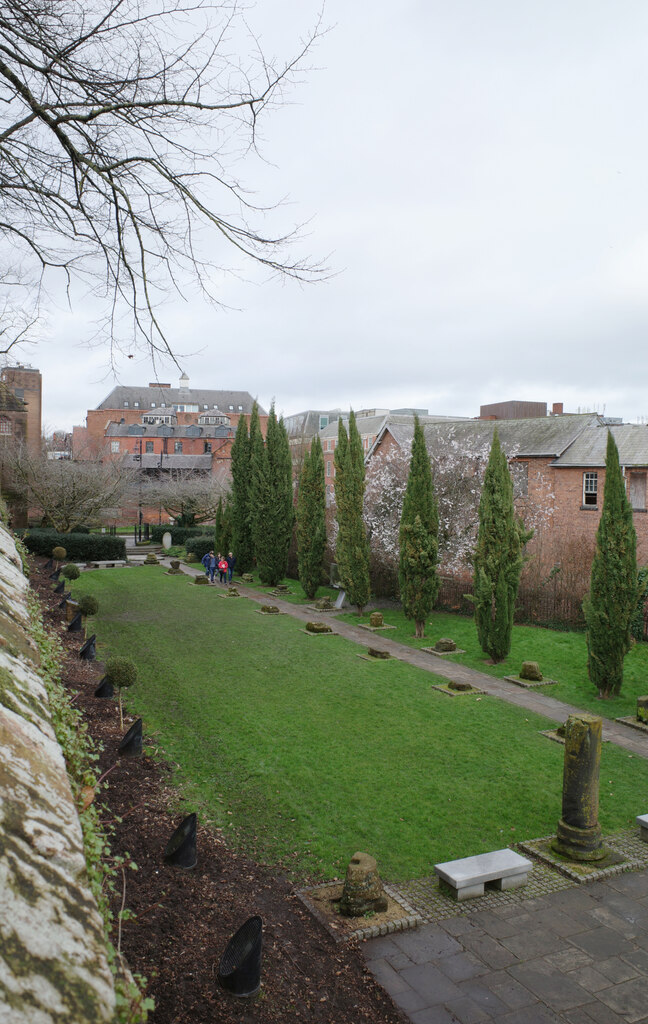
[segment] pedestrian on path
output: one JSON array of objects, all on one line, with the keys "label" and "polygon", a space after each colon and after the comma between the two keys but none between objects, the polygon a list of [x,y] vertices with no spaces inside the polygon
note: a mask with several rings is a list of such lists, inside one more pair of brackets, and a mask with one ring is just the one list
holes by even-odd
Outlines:
[{"label": "pedestrian on path", "polygon": [[219,582],[223,583],[227,583],[228,569],[228,563],[224,556],[219,555],[218,565],[219,575]]},{"label": "pedestrian on path", "polygon": [[227,556],[228,574],[228,582],[232,582],[234,568],[236,563],[236,556],[230,551]]},{"label": "pedestrian on path", "polygon": [[207,552],[200,561],[205,569],[205,574],[211,583],[213,583],[217,562],[213,551]]}]

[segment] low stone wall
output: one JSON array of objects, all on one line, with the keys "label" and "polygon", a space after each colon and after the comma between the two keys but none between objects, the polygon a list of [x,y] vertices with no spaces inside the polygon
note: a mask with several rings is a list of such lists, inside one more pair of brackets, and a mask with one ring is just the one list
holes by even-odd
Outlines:
[{"label": "low stone wall", "polygon": [[114,1018],[115,1000],[112,976],[107,960],[101,919],[88,885],[80,824],[68,780],[62,753],[54,735],[45,687],[37,672],[38,651],[28,635],[27,584],[12,537],[0,525],[0,1020],[5,1024],[77,1024],[109,1022]]}]

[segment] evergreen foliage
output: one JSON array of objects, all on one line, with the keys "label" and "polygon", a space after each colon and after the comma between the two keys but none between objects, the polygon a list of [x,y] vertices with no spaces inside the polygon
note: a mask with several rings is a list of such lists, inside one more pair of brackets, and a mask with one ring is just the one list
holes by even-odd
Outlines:
[{"label": "evergreen foliage", "polygon": [[273,402],[268,419],[265,447],[259,428],[252,438],[250,505],[250,520],[254,554],[261,581],[266,584],[275,586],[285,577],[294,520],[292,481],[292,465],[287,434],[282,420],[278,421]]},{"label": "evergreen foliage", "polygon": [[[231,520],[232,544],[237,556],[237,566],[241,572],[249,571],[253,565],[253,550],[250,521],[251,453],[251,442],[245,415],[240,415],[231,452],[231,469],[232,479],[231,502]],[[255,401],[250,419],[250,433],[255,429],[260,433],[258,417],[258,408]]]},{"label": "evergreen foliage", "polygon": [[232,528],[232,512],[231,503],[227,498],[224,504],[222,498],[219,501],[215,517],[214,538],[214,551],[226,554],[233,549]]},{"label": "evergreen foliage", "polygon": [[632,512],[620,466],[617,447],[611,432],[608,432],[603,508],[596,538],[596,550],[592,566],[589,593],[583,603],[587,629],[588,671],[590,679],[604,698],[620,694],[623,679],[623,662],[631,644],[631,621],[637,605],[638,589],[636,555],[636,538]]},{"label": "evergreen foliage", "polygon": [[495,430],[484,480],[479,507],[479,529],[474,561],[474,595],[476,624],[479,642],[482,649],[495,662],[503,660],[510,651],[512,626],[520,575],[523,563],[522,546],[532,537],[532,531],[526,532],[514,513],[513,486],[506,456],[500,445],[498,434]]},{"label": "evergreen foliage", "polygon": [[363,519],[363,505],[365,482],[365,471],[362,444],[353,411],[350,411],[348,437],[341,417],[338,422],[338,442],[334,458],[336,475],[335,479],[336,515],[338,526],[336,553],[340,582],[346,591],[351,602],[356,605],[360,615],[370,596],[369,559],[369,546]]},{"label": "evergreen foliage", "polygon": [[305,453],[299,485],[297,512],[297,547],[299,579],[307,597],[313,599],[322,580],[323,561],[326,544],[325,499],[325,476],[323,455],[319,437],[315,436],[310,451]]},{"label": "evergreen foliage", "polygon": [[403,501],[399,535],[399,580],[401,599],[406,617],[415,621],[415,637],[423,638],[426,617],[430,614],[439,592],[440,582],[437,569],[438,553],[438,516],[429,457],[427,451],[423,430],[416,416],[408,482]]}]

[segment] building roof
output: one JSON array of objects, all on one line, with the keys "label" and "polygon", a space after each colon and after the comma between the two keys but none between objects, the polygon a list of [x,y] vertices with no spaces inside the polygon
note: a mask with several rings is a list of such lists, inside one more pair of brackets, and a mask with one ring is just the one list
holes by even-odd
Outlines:
[{"label": "building roof", "polygon": [[[361,436],[367,435],[374,436],[378,435],[384,427],[388,425],[391,431],[392,426],[396,429],[400,428],[409,429],[409,438],[413,436],[414,422],[414,413],[396,413],[387,411],[368,416],[364,416],[360,414],[356,416],[356,423]],[[423,424],[441,422],[456,422],[455,420],[445,416],[427,415],[421,415],[418,420]],[[320,438],[324,439],[338,436],[338,421],[330,424],[318,433]],[[345,412],[341,417],[348,428],[349,414]]]},{"label": "building roof", "polygon": [[[232,412],[250,414],[254,401],[249,392],[190,388],[186,387],[173,388],[154,384],[146,386],[116,386],[96,408],[100,410],[130,408],[137,408],[141,411],[151,410],[153,402],[157,411],[162,406],[168,407],[190,404],[199,406],[198,412],[206,412],[213,409],[221,410],[226,414]],[[266,415],[265,410],[259,407],[259,415]]]},{"label": "building roof", "polygon": [[16,397],[7,385],[0,381],[0,412],[21,412],[25,413],[28,407],[24,401]]},{"label": "building roof", "polygon": [[173,424],[131,424],[110,422],[105,432],[105,436],[109,438],[116,437],[150,438],[169,437],[177,439],[186,438],[227,438],[234,435],[230,425],[219,425]]},{"label": "building roof", "polygon": [[571,446],[551,464],[558,467],[605,467],[608,428],[610,430],[617,445],[621,465],[628,467],[637,466],[648,467],[648,425],[616,425],[608,426],[604,424],[590,427],[581,433]]},{"label": "building roof", "polygon": [[131,455],[126,461],[127,466],[132,466],[137,469],[148,470],[165,470],[176,469],[209,472],[212,467],[212,454],[188,455],[171,453],[162,455],[154,453],[143,453],[140,461],[139,456]]},{"label": "building roof", "polygon": [[[602,422],[596,414],[589,413],[511,420],[433,420],[421,419],[428,449],[451,446],[461,452],[476,452],[489,448],[496,428],[502,446],[508,457],[546,457],[557,458],[589,427],[596,426]],[[390,417],[385,427],[399,445],[411,443],[414,430],[413,419],[403,422],[401,417]],[[377,438],[376,444],[380,442],[381,434]]]},{"label": "building roof", "polygon": [[284,425],[286,429],[289,438],[301,437],[306,438],[312,438],[316,434],[320,432],[320,418],[325,415],[330,423],[339,419],[343,414],[339,408],[334,410],[308,410],[283,418]]}]

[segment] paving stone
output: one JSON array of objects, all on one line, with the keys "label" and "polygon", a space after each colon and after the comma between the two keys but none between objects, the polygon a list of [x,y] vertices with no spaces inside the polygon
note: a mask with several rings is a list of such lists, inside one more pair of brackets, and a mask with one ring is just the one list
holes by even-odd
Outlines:
[{"label": "paving stone", "polygon": [[591,916],[597,922],[618,932],[627,939],[632,939],[641,932],[641,928],[635,923],[625,918],[618,915],[613,909],[608,906],[601,906],[593,910]]},{"label": "paving stone", "polygon": [[641,872],[630,872],[614,876],[607,880],[607,884],[612,888],[621,892],[626,893],[635,898],[648,897],[648,872],[643,871]]},{"label": "paving stone", "polygon": [[429,1004],[418,992],[408,986],[406,990],[394,993],[390,992],[394,1003],[409,1015],[416,1011],[429,1008]]},{"label": "paving stone", "polygon": [[587,991],[591,993],[596,993],[609,986],[613,983],[609,979],[593,968],[589,966],[585,966],[571,972],[566,975],[573,980]]},{"label": "paving stone", "polygon": [[583,950],[571,947],[564,950],[558,953],[545,956],[545,961],[557,969],[566,973],[584,967],[592,965],[594,962],[593,958]]},{"label": "paving stone", "polygon": [[410,1014],[410,1018],[413,1024],[456,1024],[456,1018],[447,1010],[443,1007],[430,1007]]},{"label": "paving stone", "polygon": [[460,936],[472,930],[474,925],[471,917],[466,916],[449,918],[439,922],[439,926],[448,933],[453,936]]},{"label": "paving stone", "polygon": [[509,917],[504,918],[496,914],[491,909],[470,915],[472,924],[480,928],[485,932],[495,938],[500,938],[512,935],[521,930],[521,925],[528,924],[530,918],[529,914],[522,912],[514,913]]},{"label": "paving stone", "polygon": [[623,960],[633,967],[639,972],[648,976],[648,952],[644,950],[637,950],[632,953],[626,954],[622,957]]},{"label": "paving stone", "polygon": [[392,938],[386,936],[365,941],[362,946],[362,951],[365,958],[368,961],[375,959],[379,959],[399,953],[400,949],[395,944]]},{"label": "paving stone", "polygon": [[601,961],[595,962],[596,969],[614,984],[618,984],[632,979],[638,976],[639,972],[627,959],[615,956]]},{"label": "paving stone", "polygon": [[536,1004],[536,1005],[517,1010],[499,1018],[498,1024],[564,1024],[563,1019],[547,1007]]},{"label": "paving stone", "polygon": [[558,909],[555,905],[549,906],[544,905],[542,909],[533,914],[530,919],[529,926],[533,928],[540,926],[546,927],[561,937],[568,937],[581,931],[588,930],[592,927],[590,913],[582,913],[572,912],[568,914]]},{"label": "paving stone", "polygon": [[597,997],[615,1012],[623,1015],[628,1024],[635,1024],[646,1016],[646,1012],[648,1001],[648,992],[645,978],[639,978],[610,987],[602,991]]},{"label": "paving stone", "polygon": [[611,1009],[603,1003],[598,1001],[587,1004],[582,1009],[587,1013],[589,1021],[593,1024],[625,1024],[625,1018],[617,1014]]},{"label": "paving stone", "polygon": [[463,1024],[479,1024],[482,1022],[492,1021],[493,1017],[484,1009],[467,997],[447,1002],[445,1008],[451,1012],[453,1021],[455,1020]]},{"label": "paving stone", "polygon": [[509,969],[509,973],[532,992],[544,1003],[557,1012],[579,1006],[591,1001],[591,995],[575,982],[568,977],[557,972],[553,967],[542,960],[537,960],[530,963],[519,964]]},{"label": "paving stone", "polygon": [[388,993],[394,997],[398,993],[408,991],[410,987],[397,971],[384,959],[378,959],[369,962],[368,966],[376,979],[385,989]]},{"label": "paving stone", "polygon": [[497,970],[506,968],[515,963],[519,962],[516,956],[491,937],[476,930],[463,936],[461,942],[486,964],[490,967]]},{"label": "paving stone", "polygon": [[462,981],[482,975],[489,970],[477,957],[470,953],[463,952],[452,956],[444,957],[437,960],[434,965],[447,977],[454,982]]},{"label": "paving stone", "polygon": [[571,937],[570,941],[596,958],[604,959],[616,955],[621,955],[625,952],[633,952],[633,947],[630,941],[622,938],[616,930],[604,926],[600,926],[587,932],[579,933]]},{"label": "paving stone", "polygon": [[406,968],[400,972],[400,979],[405,982],[422,997],[423,1003],[421,1007],[443,1004],[454,998],[459,998],[461,994],[458,987],[446,977],[433,965],[429,963],[425,963]]},{"label": "paving stone", "polygon": [[520,960],[531,960],[541,956],[548,955],[556,951],[560,951],[562,947],[566,947],[566,940],[559,937],[547,929],[539,928],[529,928],[529,930],[501,939],[501,944],[507,948]]},{"label": "paving stone", "polygon": [[462,946],[458,941],[437,925],[431,925],[414,930],[397,934],[393,938],[394,943],[400,951],[404,953],[415,963],[424,963],[430,960],[463,952]]},{"label": "paving stone", "polygon": [[483,976],[482,982],[511,1010],[516,1010],[537,1003],[537,998],[526,988],[505,972],[498,972]]},{"label": "paving stone", "polygon": [[487,986],[483,984],[481,979],[471,979],[461,983],[458,986],[463,996],[471,1000],[496,1019],[501,1014],[507,1012],[510,1008]]}]

